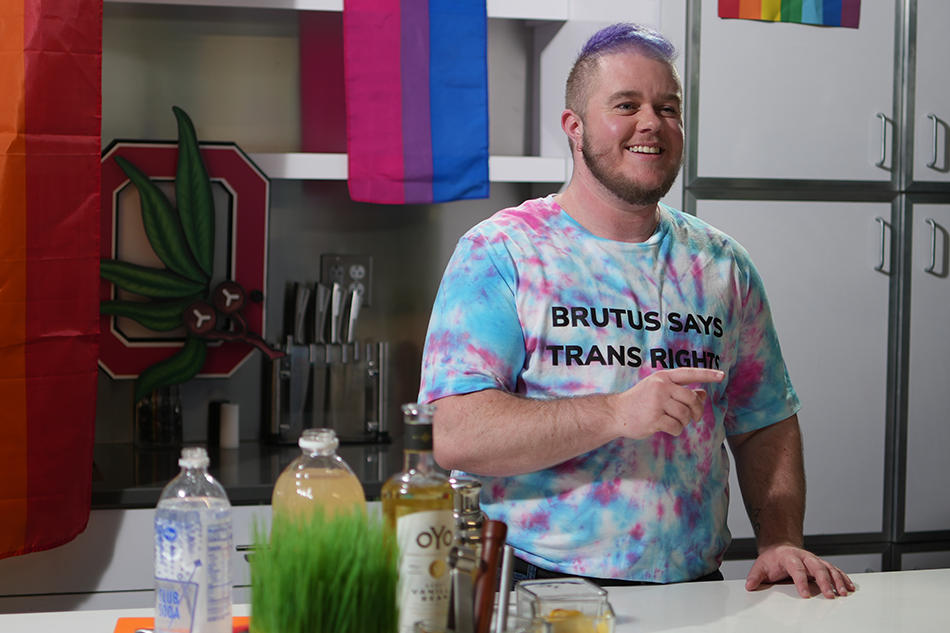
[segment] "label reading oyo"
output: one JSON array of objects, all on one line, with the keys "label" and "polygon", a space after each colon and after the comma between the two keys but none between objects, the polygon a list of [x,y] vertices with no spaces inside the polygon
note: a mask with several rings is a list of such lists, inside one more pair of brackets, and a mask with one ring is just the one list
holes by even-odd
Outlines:
[{"label": "label reading oyo", "polygon": [[399,633],[411,633],[415,622],[421,620],[437,620],[447,618],[449,605],[451,582],[447,559],[454,540],[454,518],[451,510],[442,510],[412,513],[399,518],[396,526],[400,552],[399,585]]}]

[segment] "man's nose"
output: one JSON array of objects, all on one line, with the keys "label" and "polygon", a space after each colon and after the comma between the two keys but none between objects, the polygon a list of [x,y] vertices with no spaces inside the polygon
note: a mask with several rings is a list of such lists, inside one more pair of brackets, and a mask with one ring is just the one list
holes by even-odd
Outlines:
[{"label": "man's nose", "polygon": [[640,115],[637,122],[637,127],[638,131],[645,132],[657,130],[660,125],[660,116],[653,106],[645,105],[640,108]]}]

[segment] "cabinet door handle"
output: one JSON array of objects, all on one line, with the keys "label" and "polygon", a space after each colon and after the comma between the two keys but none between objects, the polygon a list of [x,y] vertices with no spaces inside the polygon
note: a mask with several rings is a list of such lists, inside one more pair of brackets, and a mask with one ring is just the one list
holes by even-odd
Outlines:
[{"label": "cabinet door handle", "polygon": [[874,270],[886,273],[884,269],[885,261],[886,235],[886,221],[881,217],[876,217],[875,220],[880,224],[880,240],[879,263],[878,265],[874,267]]},{"label": "cabinet door handle", "polygon": [[934,219],[928,218],[925,222],[931,226],[931,258],[929,267],[925,268],[925,272],[931,273],[935,273],[937,250],[937,225]]},{"label": "cabinet door handle", "polygon": [[881,119],[881,157],[879,162],[875,163],[875,166],[884,168],[887,158],[887,148],[886,144],[887,132],[887,116],[883,113],[879,112],[875,115]]},{"label": "cabinet door handle", "polygon": [[938,157],[938,136],[939,120],[937,116],[931,113],[932,114],[927,114],[927,118],[932,120],[933,124],[932,129],[933,129],[932,142],[932,154],[931,161],[925,164],[927,167],[932,169],[936,168]]}]

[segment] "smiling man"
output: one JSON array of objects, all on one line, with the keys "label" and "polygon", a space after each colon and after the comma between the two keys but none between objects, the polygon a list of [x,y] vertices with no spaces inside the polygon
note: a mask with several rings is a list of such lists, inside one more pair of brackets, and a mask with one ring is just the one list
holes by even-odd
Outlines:
[{"label": "smiling man", "polygon": [[759,556],[748,577],[747,588],[790,577],[805,598],[811,577],[828,598],[854,590],[846,574],[803,549],[804,476],[797,414],[800,404],[787,374],[762,282],[745,249],[703,221],[660,204],[679,172],[683,150],[682,91],[672,45],[657,32],[622,23],[598,32],[584,46],[570,74],[561,122],[575,159],[571,182],[562,193],[500,211],[462,236],[445,273],[432,313],[424,354],[420,400],[437,403],[434,426],[436,460],[443,466],[482,479],[482,507],[490,518],[505,522],[516,554],[516,579],[581,575],[604,585],[722,579],[718,568],[731,537],[727,525],[729,465],[725,442],[732,446],[742,493],[756,530]]}]

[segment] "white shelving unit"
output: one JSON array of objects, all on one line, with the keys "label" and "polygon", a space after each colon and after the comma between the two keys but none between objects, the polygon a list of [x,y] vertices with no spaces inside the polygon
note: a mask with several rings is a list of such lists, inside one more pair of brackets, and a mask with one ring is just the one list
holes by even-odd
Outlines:
[{"label": "white shelving unit", "polygon": [[[346,154],[294,153],[250,153],[250,157],[271,179],[326,180],[346,180],[348,175]],[[491,182],[523,182],[550,183],[565,182],[569,176],[569,163],[565,158],[529,156],[491,156],[489,160],[489,178]],[[343,11],[343,0],[105,0],[108,2],[130,4],[175,5],[262,9],[281,9],[303,11]],[[570,13],[570,0],[487,0],[488,18],[566,21]]]},{"label": "white shelving unit", "polygon": [[[347,154],[297,153],[249,153],[251,160],[271,178],[277,178],[307,180],[346,180],[348,176]],[[490,156],[489,161],[489,179],[493,182],[565,182],[568,176],[568,165],[566,159],[555,157],[514,156]]]},{"label": "white shelving unit", "polygon": [[[196,6],[210,6],[236,8],[250,8],[331,11],[343,11],[343,0],[106,0],[107,2],[145,4],[183,5]],[[487,17],[494,18],[548,20],[567,20],[570,12],[570,0],[487,0]]]}]

